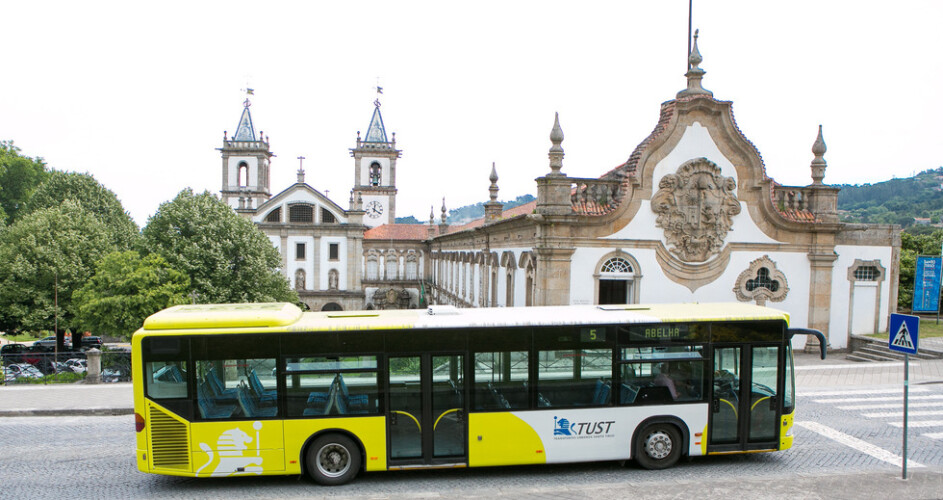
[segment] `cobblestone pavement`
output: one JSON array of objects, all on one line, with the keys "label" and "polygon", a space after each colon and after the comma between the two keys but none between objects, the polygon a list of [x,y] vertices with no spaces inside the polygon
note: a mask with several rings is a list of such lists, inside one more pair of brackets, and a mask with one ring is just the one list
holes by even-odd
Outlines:
[{"label": "cobblestone pavement", "polygon": [[[910,479],[901,481],[902,417],[902,363],[857,363],[844,360],[840,354],[823,361],[810,354],[796,355],[798,398],[794,448],[786,452],[694,458],[666,471],[646,471],[612,462],[567,465],[376,473],[363,474],[352,484],[336,488],[322,488],[298,476],[199,480],[138,473],[133,458],[134,436],[131,416],[131,384],[0,387],[0,415],[21,417],[0,419],[0,498],[99,498],[103,495],[125,498],[308,498],[312,497],[373,499],[394,498],[592,498],[598,500],[622,498],[786,498],[848,498],[877,497],[919,499],[943,497],[943,414],[943,365],[943,361],[911,361],[909,456]],[[93,416],[97,412],[122,416]],[[21,416],[53,414],[58,417]]]}]

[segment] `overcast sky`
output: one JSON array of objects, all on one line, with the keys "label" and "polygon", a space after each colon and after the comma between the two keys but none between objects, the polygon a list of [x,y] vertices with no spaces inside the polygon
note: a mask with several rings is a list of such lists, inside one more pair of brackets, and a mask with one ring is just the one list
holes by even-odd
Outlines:
[{"label": "overcast sky", "polygon": [[[13,140],[28,156],[41,156],[55,169],[90,173],[117,195],[139,226],[184,187],[218,193],[221,187],[220,148],[224,130],[234,133],[248,86],[255,89],[251,110],[255,127],[269,136],[274,153],[271,184],[273,195],[293,184],[300,154],[306,157],[307,182],[345,208],[353,182],[353,160],[349,155],[358,131],[367,132],[378,77],[384,91],[381,108],[388,133],[394,132],[403,155],[397,166],[397,214],[427,220],[432,205],[438,218],[443,196],[449,208],[487,200],[491,162],[496,162],[502,200],[537,191],[534,179],[548,173],[549,134],[557,111],[565,137],[564,173],[574,177],[596,177],[624,161],[656,125],[660,105],[685,87],[688,0],[581,2],[444,1],[354,2],[99,2],[30,1],[6,2],[0,40],[4,52],[0,96],[0,140]],[[733,101],[738,126],[762,153],[769,176],[785,185],[809,185],[811,150],[819,123],[828,147],[825,183],[879,182],[943,165],[943,57],[943,2],[934,0],[862,1],[817,0],[813,1],[695,0],[694,19],[706,74],[703,83],[719,99]]]}]

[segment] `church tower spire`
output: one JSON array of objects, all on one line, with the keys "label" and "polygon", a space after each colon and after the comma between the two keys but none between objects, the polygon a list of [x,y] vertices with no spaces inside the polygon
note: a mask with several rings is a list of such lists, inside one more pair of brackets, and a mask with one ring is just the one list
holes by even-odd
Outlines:
[{"label": "church tower spire", "polygon": [[252,212],[271,197],[270,188],[270,159],[275,156],[270,150],[268,138],[261,132],[256,136],[250,110],[251,103],[248,97],[253,91],[247,88],[247,97],[243,103],[244,107],[234,134],[230,139],[225,131],[223,145],[220,149],[222,160],[222,201],[238,211]]},{"label": "church tower spire", "polygon": [[402,151],[396,149],[396,140],[394,132],[389,141],[380,109],[381,105],[379,98],[383,88],[377,85],[377,98],[374,102],[374,110],[364,138],[357,131],[356,147],[349,150],[355,161],[354,170],[354,194],[362,198],[365,213],[364,224],[369,227],[395,223],[395,199],[397,192],[395,180],[397,158],[401,157]]}]

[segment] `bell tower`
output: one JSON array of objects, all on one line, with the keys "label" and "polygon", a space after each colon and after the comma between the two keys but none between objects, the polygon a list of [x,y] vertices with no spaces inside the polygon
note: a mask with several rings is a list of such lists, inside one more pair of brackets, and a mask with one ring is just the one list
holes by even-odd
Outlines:
[{"label": "bell tower", "polygon": [[396,163],[402,152],[396,149],[395,133],[392,134],[392,140],[388,141],[380,110],[379,96],[382,92],[382,87],[377,87],[378,97],[374,102],[375,108],[365,138],[362,139],[358,130],[356,146],[349,151],[355,160],[353,198],[356,203],[360,203],[364,212],[364,224],[369,227],[395,223],[395,199],[397,192],[395,181]]},{"label": "bell tower", "polygon": [[[222,157],[222,187],[221,191],[222,201],[237,211],[252,212],[271,197],[269,184],[270,180],[270,158],[276,156],[269,150],[269,141],[261,132],[256,136],[252,121],[250,110],[251,103],[247,97],[243,104],[244,106],[236,131],[230,139],[224,131],[223,147],[218,149]],[[247,94],[252,95],[252,90],[248,89]]]}]

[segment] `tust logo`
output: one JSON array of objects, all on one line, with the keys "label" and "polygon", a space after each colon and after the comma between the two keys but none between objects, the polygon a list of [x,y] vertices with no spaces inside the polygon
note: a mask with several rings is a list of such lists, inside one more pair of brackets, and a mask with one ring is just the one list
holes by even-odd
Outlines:
[{"label": "tust logo", "polygon": [[601,421],[571,422],[567,419],[554,416],[553,433],[555,437],[559,436],[575,438],[600,437],[613,437],[612,426],[616,421]]}]

